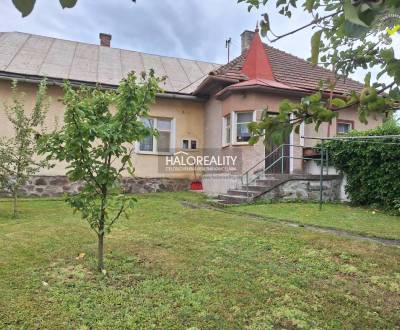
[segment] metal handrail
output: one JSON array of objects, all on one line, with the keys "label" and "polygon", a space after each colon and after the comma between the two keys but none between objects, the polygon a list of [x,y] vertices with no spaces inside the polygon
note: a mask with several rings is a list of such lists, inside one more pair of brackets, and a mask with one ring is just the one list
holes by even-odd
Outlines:
[{"label": "metal handrail", "polygon": [[286,146],[301,147],[301,148],[305,147],[301,145],[289,144],[282,144],[276,148],[269,154],[263,159],[248,170],[243,174],[243,176],[247,173],[254,169],[255,168],[270,157],[271,156],[277,151],[282,148]]},{"label": "metal handrail", "polygon": [[280,146],[276,148],[269,154],[263,159],[248,170],[242,175],[242,177],[249,173],[250,173],[250,171],[254,169],[259,165],[264,162],[277,151],[282,147],[285,145],[280,145]]},{"label": "metal handrail", "polygon": [[[272,168],[281,160],[282,160],[282,157],[278,157],[280,158],[276,160],[263,171],[262,172],[263,174],[267,174],[265,173]],[[247,182],[247,186],[257,180],[260,176],[258,175],[254,178],[255,179],[249,182]]]},{"label": "metal handrail", "polygon": [[[277,147],[265,157],[260,161],[254,165],[252,167],[242,174],[241,178],[241,182],[243,185],[243,179],[244,177],[248,178],[250,172],[256,168],[268,159],[278,151],[281,149],[282,149],[282,153],[281,157],[285,155],[283,155],[284,149],[284,147],[288,146],[291,147],[296,147],[301,148],[305,147],[301,145],[289,144],[283,144]],[[264,173],[266,172],[264,171],[263,171]]]},{"label": "metal handrail", "polygon": [[[287,158],[290,159],[310,160],[314,160],[314,158],[308,157],[303,157],[285,156],[281,156],[266,168],[265,169],[262,173],[265,174],[278,163],[282,160]],[[255,178],[250,181],[248,181],[248,185],[252,183],[257,180],[260,176],[261,175],[257,175]]]},{"label": "metal handrail", "polygon": [[[260,177],[260,173],[264,175],[272,168],[281,161],[282,163],[282,168],[281,172],[283,176],[284,166],[283,160],[287,158],[292,159],[310,160],[314,160],[314,158],[308,157],[302,157],[288,156],[284,155],[284,147],[286,146],[295,147],[299,147],[304,148],[304,146],[291,144],[283,144],[278,147],[274,149],[271,153],[243,174],[241,178],[242,184],[243,187],[243,177],[246,176],[246,195],[249,199],[249,185],[255,181]],[[280,157],[249,181],[249,175],[250,171],[254,169],[263,162],[264,162],[275,153],[280,150],[282,148],[282,152]],[[324,154],[325,153],[324,146],[324,140],[321,140],[321,147],[313,147],[316,148],[321,149],[320,156],[320,161],[321,161],[320,165],[321,169],[320,174],[320,210],[322,209],[323,195],[323,186],[322,188],[323,180],[323,173],[325,164],[324,159],[325,161]],[[328,175],[329,161],[328,154],[326,151],[326,159],[327,173]]]}]

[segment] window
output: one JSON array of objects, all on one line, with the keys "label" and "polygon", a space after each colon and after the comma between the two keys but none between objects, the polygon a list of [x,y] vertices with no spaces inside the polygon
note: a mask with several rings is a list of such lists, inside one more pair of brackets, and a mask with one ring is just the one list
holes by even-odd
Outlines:
[{"label": "window", "polygon": [[197,141],[195,140],[184,139],[183,141],[182,139],[182,149],[185,150],[196,150],[197,148]]},{"label": "window", "polygon": [[248,125],[252,122],[254,121],[254,116],[255,112],[251,111],[253,112],[237,112],[236,115],[236,142],[240,143],[249,141],[251,136],[250,135],[250,131]]},{"label": "window", "polygon": [[223,146],[229,145],[231,142],[232,130],[231,113],[223,118]]},{"label": "window", "polygon": [[354,125],[352,121],[338,120],[337,123],[337,135],[342,135],[346,134],[352,130]]},{"label": "window", "polygon": [[191,140],[191,148],[192,150],[196,150],[197,148],[197,141],[195,140]]},{"label": "window", "polygon": [[156,137],[157,141],[157,152],[162,153],[169,153],[171,150],[171,120],[169,119],[157,119],[157,129],[159,134],[160,135]]},{"label": "window", "polygon": [[222,145],[225,146],[229,145],[233,143],[242,144],[247,144],[250,139],[250,131],[248,125],[256,120],[256,111],[247,111],[243,112],[234,112],[222,118],[223,122],[222,123]]},{"label": "window", "polygon": [[189,140],[185,140],[187,139],[183,140],[182,145],[182,149],[187,150],[189,149]]},{"label": "window", "polygon": [[143,121],[146,127],[152,127],[156,128],[158,132],[158,136],[149,136],[142,140],[139,144],[139,152],[146,153],[170,153],[173,146],[173,120],[164,118],[144,118]]},{"label": "window", "polygon": [[[154,141],[153,136],[149,136],[140,142],[140,151],[145,152],[153,152]],[[149,127],[154,127],[154,120],[152,119],[146,119],[148,118],[141,120],[143,121],[145,126],[151,128]]]}]

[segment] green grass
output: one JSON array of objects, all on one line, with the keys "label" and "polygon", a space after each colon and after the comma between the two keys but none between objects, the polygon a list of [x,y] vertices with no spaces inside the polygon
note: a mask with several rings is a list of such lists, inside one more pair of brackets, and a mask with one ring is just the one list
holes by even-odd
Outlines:
[{"label": "green grass", "polygon": [[367,236],[394,239],[400,239],[400,217],[387,215],[375,210],[358,207],[353,207],[343,204],[324,204],[321,212],[319,209],[319,204],[315,203],[299,203],[277,203],[257,204],[231,207],[230,210],[264,216],[282,220],[290,220],[302,224],[306,224],[343,230]]},{"label": "green grass", "polygon": [[[290,227],[238,214],[230,214],[210,209],[198,209],[182,206],[182,201],[202,202],[204,197],[195,193],[139,195],[139,202],[130,220],[122,218],[106,241],[106,276],[95,273],[95,236],[81,220],[62,201],[22,201],[20,219],[10,219],[8,202],[0,204],[0,328],[19,329],[259,329],[279,328],[387,329],[399,327],[400,311],[400,249],[367,242],[362,242]],[[78,253],[87,253],[85,258],[76,260]]]}]

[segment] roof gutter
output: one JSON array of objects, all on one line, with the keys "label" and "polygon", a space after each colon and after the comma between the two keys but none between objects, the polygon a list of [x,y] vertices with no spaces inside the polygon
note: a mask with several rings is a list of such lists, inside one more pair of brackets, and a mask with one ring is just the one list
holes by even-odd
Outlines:
[{"label": "roof gutter", "polygon": [[[254,92],[269,92],[280,95],[288,95],[298,97],[303,97],[318,92],[318,90],[302,89],[297,88],[293,89],[288,88],[288,89],[269,86],[257,85],[251,85],[247,86],[239,86],[237,87],[233,86],[229,86],[222,90],[216,94],[217,99],[221,100],[225,99],[231,95],[236,92],[240,93],[241,92],[253,91]],[[335,92],[333,93],[325,91],[321,91],[324,98],[328,98],[332,96],[340,98],[344,98],[346,95]]]},{"label": "roof gutter", "polygon": [[229,87],[219,93],[218,92],[217,98],[221,100],[225,99],[226,98],[230,95],[236,92],[245,92],[249,91],[260,92],[265,92],[265,91],[277,94],[296,96],[303,97],[301,96],[307,95],[307,91],[300,90],[284,89],[265,86],[257,86],[253,85],[255,86],[242,86],[233,88],[229,88]]},{"label": "roof gutter", "polygon": [[156,97],[168,99],[185,100],[197,102],[203,102],[207,100],[205,97],[202,97],[188,94],[184,94],[168,92],[163,92],[165,93],[158,93]]},{"label": "roof gutter", "polygon": [[231,78],[226,78],[210,75],[206,77],[196,89],[193,93],[194,94],[201,94],[202,91],[210,84],[214,82],[218,82],[226,84],[232,84],[237,83],[240,81],[239,80]]},{"label": "roof gutter", "polygon": [[[99,84],[91,82],[82,81],[76,80],[66,80],[58,78],[52,78],[33,75],[29,75],[0,71],[0,80],[6,80],[11,81],[15,80],[26,83],[37,84],[41,82],[45,77],[50,85],[62,87],[65,81],[69,81],[72,86],[78,88],[82,86],[82,85],[92,87],[98,86],[102,89],[107,90],[114,90],[119,86],[108,84]],[[168,92],[157,93],[157,97],[161,98],[181,100],[186,100],[198,102],[204,102],[205,98],[200,97],[189,94]]]}]

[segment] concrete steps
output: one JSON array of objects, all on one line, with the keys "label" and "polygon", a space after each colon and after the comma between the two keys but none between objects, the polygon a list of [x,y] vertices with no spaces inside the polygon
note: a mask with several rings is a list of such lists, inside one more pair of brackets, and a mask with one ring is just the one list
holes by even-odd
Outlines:
[{"label": "concrete steps", "polygon": [[228,205],[231,204],[242,204],[249,203],[253,201],[259,196],[273,189],[281,184],[286,181],[289,176],[285,175],[265,175],[258,179],[249,186],[243,185],[237,189],[233,189],[229,190],[226,194],[219,195],[216,201],[220,204]]},{"label": "concrete steps", "polygon": [[252,199],[245,196],[244,196],[226,194],[224,195],[219,195],[218,198],[218,202],[221,204],[242,204],[249,203]]},{"label": "concrete steps", "polygon": [[[240,204],[250,203],[254,201],[261,196],[277,188],[281,185],[289,181],[301,180],[312,181],[320,181],[320,175],[295,174],[289,175],[290,174],[279,175],[273,174],[271,175],[265,175],[259,178],[253,182],[247,187],[243,185],[237,189],[233,189],[229,190],[226,194],[219,195],[215,202],[221,205]],[[325,175],[323,180],[332,179],[338,176]]]},{"label": "concrete steps", "polygon": [[238,196],[253,197],[258,195],[262,190],[254,190],[256,191],[250,190],[249,191],[242,189],[238,189],[234,190],[230,190],[228,191],[228,195],[234,196]]}]

